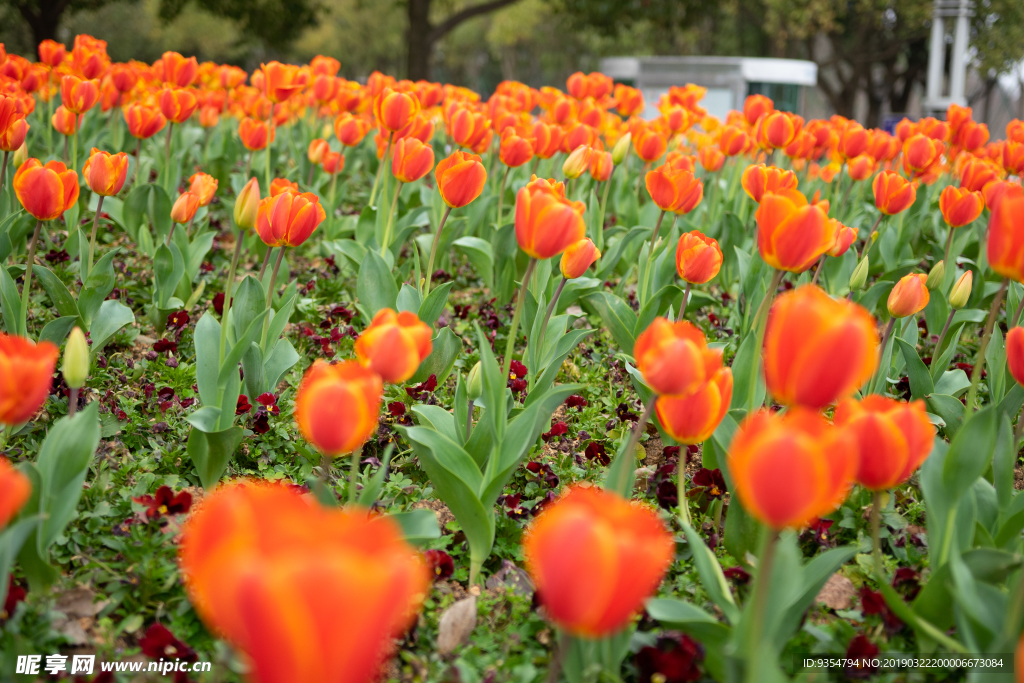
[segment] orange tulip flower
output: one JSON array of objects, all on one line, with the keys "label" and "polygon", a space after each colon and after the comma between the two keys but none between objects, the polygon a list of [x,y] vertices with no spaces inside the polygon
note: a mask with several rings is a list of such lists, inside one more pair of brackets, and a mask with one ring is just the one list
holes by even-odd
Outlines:
[{"label": "orange tulip flower", "polygon": [[200,108],[199,119],[200,126],[204,128],[213,128],[218,124],[220,112],[216,106],[205,105]]},{"label": "orange tulip flower", "polygon": [[567,494],[544,510],[528,529],[523,544],[527,568],[533,578],[547,615],[568,633],[589,638],[603,637],[622,629],[659,585],[674,555],[674,542],[657,515],[650,509],[623,499],[615,493],[596,487],[572,487]]},{"label": "orange tulip flower", "polygon": [[779,270],[800,273],[807,269],[832,247],[836,239],[835,226],[829,223],[825,210],[821,205],[809,204],[804,196],[796,190],[788,190],[779,194],[768,192],[762,198],[755,216],[758,228],[757,238],[759,252],[766,263]]},{"label": "orange tulip flower", "polygon": [[432,147],[415,138],[400,138],[394,145],[392,161],[392,173],[400,182],[407,183],[416,181],[423,177],[431,171],[434,165],[434,153]]},{"label": "orange tulip flower", "polygon": [[589,267],[601,257],[601,252],[589,238],[585,238],[568,246],[562,254],[560,265],[561,272],[566,279],[574,279],[582,276]]},{"label": "orange tulip flower", "polygon": [[88,79],[94,79],[103,75],[109,66],[110,60],[107,54],[107,42],[85,34],[80,34],[75,37],[71,58],[74,71]]},{"label": "orange tulip flower", "polygon": [[14,97],[0,96],[0,151],[11,152],[16,151],[23,143],[29,127],[21,110],[18,100]]},{"label": "orange tulip flower", "polygon": [[0,456],[0,530],[2,530],[24,505],[30,497],[32,490],[32,485],[28,478],[12,466],[6,458]]},{"label": "orange tulip flower", "polygon": [[893,171],[881,171],[875,178],[872,185],[876,206],[881,213],[888,215],[895,215],[912,206],[916,200],[916,185]]},{"label": "orange tulip flower", "polygon": [[1000,180],[996,180],[985,185],[982,192],[985,199],[986,206],[991,212],[1005,198],[1024,196],[1024,187],[1019,183]]},{"label": "orange tulip flower", "polygon": [[159,71],[162,72],[162,80],[166,83],[179,88],[186,88],[194,83],[198,75],[198,62],[194,56],[187,59],[177,52],[169,51],[162,54]]},{"label": "orange tulip flower", "polygon": [[166,125],[167,119],[159,109],[139,104],[132,104],[124,109],[124,117],[130,134],[137,139],[148,139],[160,131]]},{"label": "orange tulip flower", "polygon": [[871,176],[875,169],[875,159],[867,154],[863,154],[847,160],[847,172],[852,179],[858,181],[864,180]]},{"label": "orange tulip flower", "polygon": [[216,193],[218,187],[219,181],[211,175],[201,172],[197,172],[189,178],[190,187],[189,191],[194,194],[199,198],[199,206],[207,206],[212,200]]},{"label": "orange tulip flower", "polygon": [[263,88],[264,94],[272,103],[276,104],[284,102],[303,88],[305,84],[298,81],[299,73],[298,66],[283,64],[275,60],[269,63],[261,65],[263,78]]},{"label": "orange tulip flower", "polygon": [[887,301],[887,307],[890,315],[897,319],[915,315],[926,307],[930,298],[929,290],[926,285],[927,275],[923,273],[911,273],[900,279],[891,291]]},{"label": "orange tulip flower", "polygon": [[835,300],[815,285],[806,285],[778,296],[770,311],[766,331],[763,355],[765,378],[768,391],[779,403],[790,406],[800,405],[815,409],[821,409],[853,393],[873,375],[878,364],[879,338],[874,318],[863,307],[845,300]]},{"label": "orange tulip flower", "polygon": [[789,190],[796,190],[798,181],[796,175],[791,171],[785,171],[776,167],[759,164],[748,166],[743,172],[741,178],[741,185],[750,198],[756,202],[760,203],[765,193],[777,193]]},{"label": "orange tulip flower", "polygon": [[1019,176],[1024,174],[1024,143],[1007,140],[1003,146],[1003,166],[1008,173]]},{"label": "orange tulip flower", "polygon": [[361,447],[376,431],[383,391],[382,379],[378,374],[354,361],[344,361],[333,365],[319,359],[306,371],[295,398],[295,420],[304,438],[326,455],[333,457],[341,454],[350,453]]},{"label": "orange tulip flower", "polygon": [[67,55],[66,45],[50,39],[44,39],[38,46],[38,53],[41,62],[52,68],[58,66],[63,62]]},{"label": "orange tulip flower", "polygon": [[290,193],[299,194],[298,183],[284,178],[274,178],[271,182],[269,189],[270,196],[273,197],[283,193]]},{"label": "orange tulip flower", "polygon": [[542,121],[537,121],[533,127],[533,141],[534,155],[542,159],[548,159],[560,151],[564,134],[561,128],[555,125],[550,125]]},{"label": "orange tulip flower", "polygon": [[758,94],[748,95],[744,102],[743,109],[744,117],[749,125],[753,126],[762,115],[768,114],[774,111],[774,105],[771,99],[763,95]]},{"label": "orange tulip flower", "polygon": [[837,150],[843,159],[849,160],[864,154],[867,150],[870,139],[868,131],[858,123],[852,121],[843,131],[839,139]]},{"label": "orange tulip flower", "polygon": [[614,106],[622,117],[628,117],[640,114],[645,109],[645,101],[641,91],[638,89],[619,83],[614,86]]},{"label": "orange tulip flower", "polygon": [[1019,282],[1024,282],[1024,195],[1019,194],[1015,196],[1007,196],[997,203],[991,213],[989,221],[987,254],[990,266],[996,273]]},{"label": "orange tulip flower", "polygon": [[635,133],[632,137],[632,142],[637,156],[646,163],[651,163],[659,159],[665,152],[667,148],[667,138],[653,127],[648,126],[644,126]]},{"label": "orange tulip flower", "polygon": [[107,152],[93,148],[90,157],[86,160],[82,174],[85,181],[92,192],[102,196],[112,196],[119,193],[125,182],[129,165],[128,155],[123,152],[112,155]]},{"label": "orange tulip flower", "polygon": [[843,430],[856,449],[858,466],[854,480],[869,490],[880,491],[889,489],[904,483],[931,453],[936,432],[927,415],[924,402],[920,400],[906,403],[871,393],[858,402],[847,398],[835,409],[834,420],[835,426]]},{"label": "orange tulip flower", "polygon": [[62,105],[69,111],[76,114],[85,113],[93,107],[100,98],[99,80],[84,80],[72,75],[65,75],[61,81],[61,95]]},{"label": "orange tulip flower", "polygon": [[438,163],[435,168],[434,173],[440,195],[446,204],[452,208],[461,208],[472,202],[482,193],[486,180],[487,174],[479,156],[456,150],[449,156]]},{"label": "orange tulip flower", "polygon": [[354,350],[360,363],[393,384],[401,384],[414,375],[423,360],[432,352],[432,331],[430,326],[420,320],[415,313],[404,311],[399,313],[389,308],[383,308],[376,313],[371,323],[355,341]]},{"label": "orange tulip flower", "polygon": [[903,151],[904,165],[909,174],[924,175],[933,164],[939,160],[944,150],[943,143],[922,134],[916,134],[904,142]]},{"label": "orange tulip flower", "polygon": [[940,196],[939,206],[944,219],[950,227],[960,227],[971,223],[978,218],[985,207],[984,195],[980,192],[976,192],[951,186],[946,186]]},{"label": "orange tulip flower", "polygon": [[997,168],[994,164],[986,160],[975,158],[971,158],[961,167],[960,172],[961,180],[960,187],[972,191],[981,192],[990,183],[999,179]]},{"label": "orange tulip flower", "polygon": [[659,396],[656,402],[656,412],[658,420],[664,430],[677,442],[683,444],[699,444],[711,437],[729,409],[732,398],[733,380],[731,368],[719,367],[695,392],[685,397]]},{"label": "orange tulip flower", "polygon": [[516,201],[515,214],[515,234],[520,248],[532,258],[547,259],[562,253],[566,248],[584,238],[586,231],[583,216],[586,206],[581,202],[572,202],[565,198],[563,184],[535,177],[531,182],[519,190]]},{"label": "orange tulip flower", "polygon": [[690,212],[699,204],[703,197],[703,182],[695,177],[691,171],[681,170],[676,170],[665,164],[648,172],[645,177],[645,185],[655,204],[664,211],[674,212],[682,215]]},{"label": "orange tulip flower", "polygon": [[128,64],[118,64],[112,66],[109,74],[111,83],[120,94],[126,93],[132,90],[138,82],[139,78],[138,73],[132,65]]},{"label": "orange tulip flower", "polygon": [[329,151],[325,153],[321,162],[322,169],[327,173],[331,175],[337,174],[343,170],[345,165],[345,156],[338,152]]},{"label": "orange tulip flower", "polygon": [[759,119],[755,129],[755,134],[760,145],[768,149],[777,148],[784,148],[791,144],[802,129],[802,119],[787,112],[774,111]]},{"label": "orange tulip flower", "polygon": [[253,151],[259,151],[265,149],[269,143],[273,141],[275,134],[268,125],[266,121],[256,119],[249,117],[245,117],[239,121],[238,135],[246,149]]},{"label": "orange tulip flower", "polygon": [[725,156],[717,146],[707,146],[701,148],[698,154],[698,158],[702,167],[709,172],[718,172],[722,167],[725,160]]},{"label": "orange tulip flower", "polygon": [[79,194],[78,174],[73,170],[69,170],[61,161],[51,161],[43,165],[37,158],[29,158],[17,171],[13,180],[13,186],[17,197],[25,210],[40,221],[52,220],[61,216],[77,202]]},{"label": "orange tulip flower", "polygon": [[54,128],[64,136],[72,136],[77,132],[79,117],[61,105],[56,109],[54,114],[51,118],[51,122]]},{"label": "orange tulip flower", "polygon": [[311,141],[308,147],[307,154],[307,158],[312,164],[319,165],[325,152],[329,151],[330,148],[328,142],[322,138],[316,138]]},{"label": "orange tulip flower", "polygon": [[589,167],[589,172],[592,178],[597,182],[606,182],[610,177],[614,168],[612,153],[598,150],[593,150],[590,160]]},{"label": "orange tulip flower", "polygon": [[1010,329],[1006,336],[1006,353],[1008,365],[1011,375],[1018,384],[1024,385],[1024,327],[1017,326]]},{"label": "orange tulip flower", "polygon": [[177,199],[171,209],[171,218],[175,223],[184,224],[189,223],[194,217],[200,205],[200,200],[199,196],[189,191],[181,194]]},{"label": "orange tulip flower", "polygon": [[717,241],[698,230],[694,230],[681,235],[677,246],[676,259],[676,269],[680,278],[686,282],[693,284],[704,284],[717,276],[723,262],[723,254]]},{"label": "orange tulip flower", "polygon": [[343,112],[334,120],[334,130],[337,138],[344,146],[351,147],[358,145],[364,138],[370,129],[370,124],[364,118],[355,116],[348,112]]},{"label": "orange tulip flower", "polygon": [[719,139],[719,145],[723,153],[727,156],[732,157],[743,153],[749,145],[749,138],[746,132],[736,126],[726,125],[722,130]]},{"label": "orange tulip flower", "polygon": [[983,123],[980,124],[973,121],[967,121],[960,130],[957,137],[957,141],[962,148],[966,151],[973,151],[982,147],[988,142],[990,135],[987,125]]},{"label": "orange tulip flower", "polygon": [[501,136],[499,156],[502,163],[511,168],[519,167],[531,161],[534,155],[532,140],[526,137],[522,137],[512,126],[504,130]]},{"label": "orange tulip flower", "polygon": [[228,483],[206,496],[183,529],[179,558],[188,592],[203,622],[247,656],[253,682],[284,683],[301,680],[328,683],[352,683],[373,680],[388,656],[392,638],[398,637],[412,624],[429,589],[430,577],[424,561],[405,540],[398,525],[387,516],[373,515],[357,507],[343,509],[321,507],[283,483],[245,481]]},{"label": "orange tulip flower", "polygon": [[198,106],[198,101],[191,90],[165,88],[159,94],[159,105],[162,113],[170,123],[182,123],[190,118]]},{"label": "orange tulip flower", "polygon": [[373,109],[376,120],[381,128],[391,132],[398,131],[407,126],[415,117],[420,109],[420,103],[413,93],[394,92],[391,88],[385,88],[374,100]]},{"label": "orange tulip flower", "polygon": [[26,338],[0,333],[0,425],[15,426],[28,421],[42,406],[50,392],[55,367],[59,352],[55,345],[45,340],[35,344]]},{"label": "orange tulip flower", "polygon": [[1018,119],[1013,119],[1006,125],[1006,136],[1007,140],[1011,140],[1020,143],[1024,143],[1024,120]]},{"label": "orange tulip flower", "polygon": [[287,191],[274,195],[272,186],[272,195],[261,200],[258,211],[255,230],[266,245],[273,247],[295,247],[301,245],[326,218],[326,213],[317,196],[312,193],[299,193],[292,191]]},{"label": "orange tulip flower", "polygon": [[671,322],[664,318],[658,317],[637,337],[633,351],[637,369],[642,373],[645,381],[656,394],[679,397],[687,397],[697,391],[722,365],[722,351],[708,348],[704,335],[697,327],[686,321]]},{"label": "orange tulip flower", "polygon": [[829,219],[832,228],[837,236],[836,241],[827,253],[829,256],[838,257],[843,255],[857,238],[858,234],[858,230],[854,228],[842,225],[837,219]]},{"label": "orange tulip flower", "polygon": [[735,492],[746,511],[772,529],[801,528],[813,520],[836,509],[847,497],[857,465],[856,451],[844,431],[829,425],[824,417],[809,408],[796,407],[781,415],[762,410],[744,420],[729,446],[728,465],[733,478]]}]

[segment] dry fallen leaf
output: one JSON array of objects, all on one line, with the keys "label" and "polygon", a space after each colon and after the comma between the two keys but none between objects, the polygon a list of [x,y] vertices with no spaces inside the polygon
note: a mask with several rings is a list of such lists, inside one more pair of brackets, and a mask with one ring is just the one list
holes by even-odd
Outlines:
[{"label": "dry fallen leaf", "polygon": [[437,648],[441,655],[450,653],[467,641],[476,625],[477,606],[477,599],[475,595],[471,595],[451,605],[441,616],[438,627]]},{"label": "dry fallen leaf", "polygon": [[836,572],[829,578],[816,597],[816,602],[834,610],[843,610],[852,608],[852,600],[857,592],[851,580]]}]

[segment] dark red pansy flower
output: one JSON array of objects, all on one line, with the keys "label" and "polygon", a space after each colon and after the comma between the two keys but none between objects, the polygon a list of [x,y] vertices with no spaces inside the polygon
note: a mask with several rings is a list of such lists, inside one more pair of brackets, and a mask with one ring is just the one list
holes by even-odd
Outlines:
[{"label": "dark red pansy flower", "polygon": [[706,468],[701,468],[693,477],[692,482],[694,487],[687,493],[688,497],[695,497],[702,494],[709,498],[722,498],[727,491],[727,488],[724,477],[719,469],[709,470]]},{"label": "dark red pansy flower", "polygon": [[23,587],[15,582],[13,574],[9,575],[7,595],[1,612],[0,610],[0,621],[8,619],[13,615],[18,603],[24,601],[28,591]]},{"label": "dark red pansy flower", "polygon": [[182,491],[175,495],[172,489],[167,486],[160,486],[157,490],[155,495],[143,495],[132,500],[148,507],[145,515],[150,519],[157,519],[164,515],[184,514],[189,510],[192,503],[192,495],[186,491]]},{"label": "dark red pansy flower", "polygon": [[677,463],[678,459],[680,450],[680,446],[668,446],[663,449],[663,454],[666,460],[666,461],[674,458]]},{"label": "dark red pansy flower", "polygon": [[610,458],[606,452],[606,448],[604,444],[596,441],[591,441],[587,446],[584,452],[585,457],[589,460],[595,460],[604,465],[610,464]]},{"label": "dark red pansy flower", "polygon": [[751,574],[740,566],[736,566],[732,567],[726,568],[723,571],[724,576],[740,585],[744,585],[750,582],[751,578]]},{"label": "dark red pansy flower", "polygon": [[167,325],[175,328],[176,329],[181,329],[189,323],[190,319],[188,313],[182,310],[174,312],[168,315],[167,321]]},{"label": "dark red pansy flower", "polygon": [[389,402],[387,407],[388,407],[389,414],[393,417],[398,418],[406,414],[406,407],[404,403],[396,401],[394,402]]},{"label": "dark red pansy flower", "polygon": [[675,509],[678,505],[678,484],[669,480],[664,480],[657,484],[655,491],[656,498],[660,507],[670,510]]},{"label": "dark red pansy flower", "polygon": [[139,641],[139,645],[145,655],[153,659],[168,659],[172,660],[179,659],[185,661],[197,661],[197,656],[195,651],[183,642],[177,639],[171,631],[161,624],[155,622],[147,630],[144,635]]},{"label": "dark red pansy flower", "polygon": [[153,350],[158,353],[170,352],[172,353],[177,351],[178,346],[176,341],[164,338],[156,341],[153,345]]},{"label": "dark red pansy flower", "polygon": [[507,516],[511,518],[516,518],[520,519],[528,517],[529,513],[526,509],[521,506],[521,494],[517,494],[505,495],[499,496],[497,502],[505,507]]},{"label": "dark red pansy flower", "polygon": [[156,392],[159,397],[164,400],[168,400],[172,399],[175,395],[175,390],[170,387],[162,387]]},{"label": "dark red pansy flower", "polygon": [[587,400],[583,397],[579,395],[573,394],[566,399],[565,404],[568,408],[573,408],[580,409],[587,406],[588,404]]},{"label": "dark red pansy flower", "polygon": [[542,434],[543,441],[550,441],[552,438],[566,434],[568,430],[565,422],[559,421],[552,425],[551,430]]},{"label": "dark red pansy flower", "polygon": [[427,563],[435,580],[443,580],[452,576],[454,571],[454,565],[453,560],[449,554],[443,550],[427,550],[424,554]]},{"label": "dark red pansy flower", "polygon": [[620,403],[616,408],[616,414],[619,420],[623,422],[627,421],[631,421],[635,422],[638,421],[639,417],[636,413],[630,411],[630,407],[625,403]]},{"label": "dark red pansy flower", "polygon": [[920,580],[920,573],[909,567],[901,567],[896,570],[892,580],[892,586],[902,593],[908,601],[912,601],[916,598],[921,589]]},{"label": "dark red pansy flower", "polygon": [[280,410],[277,404],[277,396],[272,393],[266,392],[259,395],[256,400],[268,413],[275,416],[279,415]]},{"label": "dark red pansy flower", "polygon": [[547,486],[550,488],[557,488],[559,484],[559,478],[554,472],[549,464],[532,461],[526,464],[526,470],[535,476]]},{"label": "dark red pansy flower", "polygon": [[269,417],[267,413],[261,410],[252,421],[252,429],[254,433],[262,435],[266,433],[270,430],[269,421]]},{"label": "dark red pansy flower", "polygon": [[858,679],[871,677],[877,669],[870,661],[879,654],[879,647],[862,634],[858,634],[850,641],[846,654],[846,659],[853,660],[845,671],[847,677]]},{"label": "dark red pansy flower", "polygon": [[213,307],[218,316],[222,316],[224,307],[225,299],[225,292],[219,292],[214,295],[213,300]]},{"label": "dark red pansy flower", "polygon": [[662,683],[685,683],[700,680],[702,676],[698,665],[704,658],[704,649],[697,641],[684,634],[669,632],[658,638],[655,645],[642,648],[636,655],[636,665],[639,671],[638,681],[655,681]]},{"label": "dark red pansy flower", "polygon": [[835,521],[827,519],[816,518],[807,526],[807,532],[813,535],[815,541],[820,545],[825,546],[829,545],[829,531]]},{"label": "dark red pansy flower", "polygon": [[413,387],[406,387],[406,391],[408,395],[415,399],[420,400],[427,394],[433,392],[437,387],[437,380],[436,375],[431,374],[426,381]]},{"label": "dark red pansy flower", "polygon": [[862,586],[859,592],[862,606],[862,613],[865,615],[878,615],[882,620],[886,630],[891,633],[894,633],[902,628],[903,623],[888,606],[885,601],[882,593],[870,590],[867,586]]},{"label": "dark red pansy flower", "polygon": [[70,256],[66,250],[62,249],[60,250],[51,250],[43,256],[45,260],[50,263],[63,263],[70,260]]},{"label": "dark red pansy flower", "polygon": [[528,375],[528,368],[522,363],[516,360],[512,360],[510,366],[510,374],[509,379],[512,380],[524,378]]},{"label": "dark red pansy flower", "polygon": [[250,404],[246,395],[243,394],[239,396],[236,406],[236,415],[241,415],[247,413],[252,409],[252,405]]}]

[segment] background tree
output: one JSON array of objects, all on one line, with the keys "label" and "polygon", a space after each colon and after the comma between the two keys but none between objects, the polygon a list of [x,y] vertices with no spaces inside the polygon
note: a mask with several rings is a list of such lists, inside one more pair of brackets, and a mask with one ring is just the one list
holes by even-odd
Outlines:
[{"label": "background tree", "polygon": [[408,12],[406,77],[412,80],[431,79],[434,47],[436,43],[460,25],[472,19],[495,11],[519,1],[517,0],[491,0],[462,7],[435,22],[431,19],[436,0],[406,0]]},{"label": "background tree", "polygon": [[[982,89],[971,98],[972,102],[980,99],[980,110],[977,116],[980,121],[991,122],[992,100],[1000,75],[1013,72],[1024,59],[1024,3],[1019,0],[979,0],[975,5],[975,14],[972,20],[972,33],[970,42],[972,54],[971,66],[977,71],[983,83]],[[1020,100],[1024,103],[1024,91]]]}]

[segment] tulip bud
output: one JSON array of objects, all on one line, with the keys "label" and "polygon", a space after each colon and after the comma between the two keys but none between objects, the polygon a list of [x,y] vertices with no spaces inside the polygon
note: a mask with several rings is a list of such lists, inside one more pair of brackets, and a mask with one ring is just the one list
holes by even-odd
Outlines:
[{"label": "tulip bud", "polygon": [[478,360],[469,373],[467,381],[467,391],[469,400],[474,401],[478,399],[482,394],[482,381],[481,364]]},{"label": "tulip bud", "polygon": [[850,278],[849,286],[851,291],[855,291],[861,289],[865,286],[869,269],[869,259],[866,255],[864,257],[854,270]]},{"label": "tulip bud", "polygon": [[949,304],[954,310],[958,310],[966,306],[972,290],[973,280],[973,271],[967,270],[955,283],[949,295]]},{"label": "tulip bud", "polygon": [[14,152],[13,161],[14,168],[20,168],[20,166],[24,164],[28,157],[27,143],[23,142],[21,146]]},{"label": "tulip bud", "polygon": [[612,156],[613,164],[618,165],[622,163],[627,158],[631,145],[631,133],[627,133],[618,139],[612,150]]},{"label": "tulip bud", "polygon": [[244,187],[237,197],[234,208],[234,221],[239,228],[245,230],[253,228],[256,222],[257,214],[260,201],[260,193],[258,181],[254,176]]},{"label": "tulip bud", "polygon": [[945,274],[945,270],[944,261],[940,261],[935,264],[928,274],[926,281],[926,287],[930,289],[935,289],[941,285]]},{"label": "tulip bud", "polygon": [[88,344],[81,329],[77,326],[71,331],[66,344],[63,358],[62,371],[65,381],[70,388],[77,389],[84,385],[89,373],[90,359]]},{"label": "tulip bud", "polygon": [[579,145],[567,158],[563,165],[562,169],[566,178],[571,179],[576,179],[588,169],[592,150],[588,145]]}]

